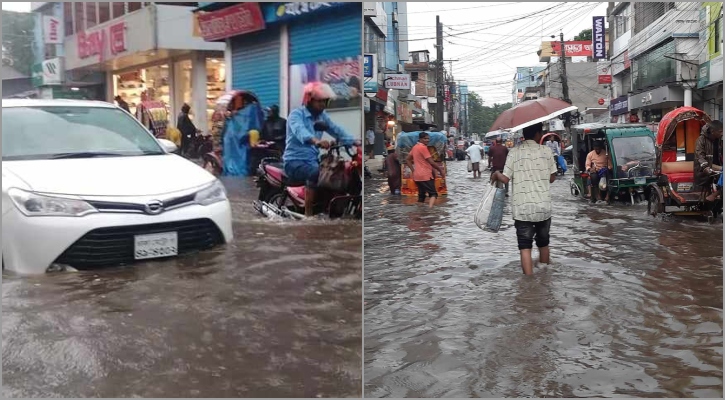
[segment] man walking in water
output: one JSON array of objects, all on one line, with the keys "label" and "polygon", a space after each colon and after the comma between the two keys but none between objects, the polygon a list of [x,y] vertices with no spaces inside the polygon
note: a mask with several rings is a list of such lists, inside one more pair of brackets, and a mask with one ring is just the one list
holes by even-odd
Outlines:
[{"label": "man walking in water", "polygon": [[480,178],[480,171],[479,166],[483,156],[483,148],[474,142],[465,150],[470,158],[472,166],[473,178]]},{"label": "man walking in water", "polygon": [[[503,140],[499,137],[495,141],[493,146],[489,150],[489,158],[492,172],[491,176],[498,171],[499,172],[503,172],[506,161],[509,151],[507,147],[503,145]],[[508,197],[509,189],[509,185],[507,181],[505,185],[506,192],[506,196]]]},{"label": "man walking in water", "polygon": [[539,250],[541,263],[550,264],[549,237],[552,209],[550,186],[556,179],[557,169],[549,148],[538,144],[542,131],[542,123],[537,124],[523,129],[524,143],[512,149],[508,155],[503,172],[495,171],[491,179],[492,183],[499,181],[504,183],[513,182],[513,197],[512,208],[516,231],[521,263],[524,274],[529,275],[533,274],[532,250],[534,239]]},{"label": "man walking in water", "polygon": [[432,208],[438,196],[435,184],[435,178],[433,172],[434,169],[438,171],[444,179],[444,169],[435,163],[427,147],[430,140],[429,134],[422,131],[419,135],[419,141],[411,150],[406,159],[406,164],[412,172],[412,177],[418,188],[418,203],[425,203],[426,193],[429,197],[429,208]]}]

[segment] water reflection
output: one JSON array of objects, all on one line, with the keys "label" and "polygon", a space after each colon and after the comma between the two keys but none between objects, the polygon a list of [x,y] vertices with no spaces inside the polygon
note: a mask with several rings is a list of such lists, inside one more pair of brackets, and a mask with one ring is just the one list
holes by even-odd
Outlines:
[{"label": "water reflection", "polygon": [[379,178],[366,181],[365,218],[365,397],[590,397],[595,396],[722,397],[722,227],[687,219],[655,220],[645,214],[646,207],[591,205],[570,196],[567,176],[552,185],[555,204],[551,235],[553,265],[536,267],[533,277],[522,276],[513,224],[508,207],[501,231],[497,234],[482,232],[472,218],[487,182],[466,177],[465,163],[453,163],[450,167],[447,202],[428,211],[385,194],[385,181]]},{"label": "water reflection", "polygon": [[128,267],[25,278],[4,275],[2,289],[3,395],[7,397],[335,397],[361,396],[361,263],[361,223],[353,221],[297,223],[267,220],[254,212],[250,201],[257,197],[251,180],[224,180],[233,206],[235,241],[229,245],[167,261],[145,262]]}]

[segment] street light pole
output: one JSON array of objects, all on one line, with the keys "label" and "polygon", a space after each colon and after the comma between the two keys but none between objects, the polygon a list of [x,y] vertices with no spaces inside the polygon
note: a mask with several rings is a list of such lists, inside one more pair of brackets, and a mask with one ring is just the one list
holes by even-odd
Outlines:
[{"label": "street light pole", "polygon": [[565,45],[563,31],[560,34],[561,59],[562,75],[561,73],[562,84],[562,88],[563,100],[570,101],[569,96],[569,90],[567,78],[565,56]]},{"label": "street light pole", "polygon": [[441,131],[445,129],[443,120],[444,108],[444,87],[443,64],[443,31],[439,16],[436,16],[436,48],[437,52],[436,69],[436,87],[437,102],[436,107],[436,124]]}]

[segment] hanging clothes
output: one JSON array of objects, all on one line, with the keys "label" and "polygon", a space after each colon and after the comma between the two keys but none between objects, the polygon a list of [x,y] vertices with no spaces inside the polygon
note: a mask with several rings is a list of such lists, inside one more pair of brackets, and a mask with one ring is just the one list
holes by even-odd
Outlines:
[{"label": "hanging clothes", "polygon": [[258,103],[252,103],[239,110],[227,120],[224,128],[223,139],[223,158],[224,170],[223,175],[228,176],[248,176],[250,173],[250,168],[248,164],[250,150],[249,133],[252,129],[260,132],[264,118],[262,110]]}]

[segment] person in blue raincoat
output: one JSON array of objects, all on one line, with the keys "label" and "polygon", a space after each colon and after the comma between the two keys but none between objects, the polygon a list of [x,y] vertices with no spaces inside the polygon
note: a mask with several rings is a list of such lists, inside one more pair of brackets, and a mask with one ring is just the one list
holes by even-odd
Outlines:
[{"label": "person in blue raincoat", "polygon": [[246,176],[250,175],[249,160],[251,146],[249,138],[251,130],[261,131],[262,126],[264,119],[262,108],[257,102],[252,102],[243,105],[243,107],[230,115],[227,119],[224,129],[223,138],[223,164],[224,168],[223,173],[224,176]]}]

